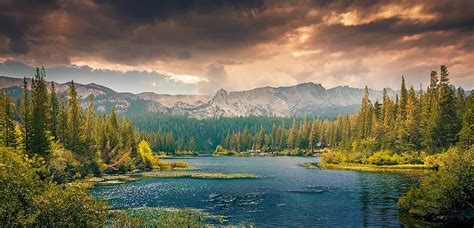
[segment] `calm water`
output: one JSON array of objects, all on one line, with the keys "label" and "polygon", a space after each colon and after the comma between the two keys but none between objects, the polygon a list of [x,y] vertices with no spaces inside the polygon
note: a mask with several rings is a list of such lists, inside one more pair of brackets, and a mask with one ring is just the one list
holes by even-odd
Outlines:
[{"label": "calm water", "polygon": [[230,223],[234,224],[244,221],[250,221],[258,227],[267,226],[400,226],[396,204],[397,198],[417,182],[416,178],[398,174],[375,173],[331,170],[312,170],[301,167],[297,164],[318,160],[315,158],[292,157],[200,157],[183,160],[200,169],[195,172],[211,172],[234,173],[241,172],[257,174],[263,178],[257,179],[231,180],[211,180],[182,178],[174,179],[144,179],[126,184],[95,188],[92,193],[107,198],[110,204],[118,208],[147,207],[157,206],[183,208],[198,208],[217,215],[223,215]]}]

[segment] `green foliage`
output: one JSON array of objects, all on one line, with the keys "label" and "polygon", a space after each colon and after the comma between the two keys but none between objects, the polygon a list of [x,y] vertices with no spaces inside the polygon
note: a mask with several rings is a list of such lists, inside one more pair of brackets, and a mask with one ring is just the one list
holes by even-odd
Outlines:
[{"label": "green foliage", "polygon": [[[327,152],[322,154],[322,162],[330,164],[351,163],[363,164],[380,165],[390,165],[413,164],[424,164],[425,155],[424,153],[420,152],[404,152],[400,154],[391,152],[387,150],[378,151],[374,153],[352,152],[337,150],[331,150]],[[435,168],[430,162],[425,163],[431,167]]]},{"label": "green foliage", "polygon": [[49,174],[53,180],[57,183],[64,183],[73,181],[81,176],[80,172],[81,170],[81,163],[77,160],[75,155],[70,151],[61,147],[60,145],[54,144],[53,146],[52,153],[49,160],[48,164],[48,168]]},{"label": "green foliage", "polygon": [[401,164],[403,163],[402,158],[402,157],[397,154],[391,154],[390,151],[378,151],[368,158],[367,161],[368,164],[381,165],[390,165]]},{"label": "green foliage", "polygon": [[467,99],[465,105],[462,116],[462,128],[460,132],[459,133],[460,140],[459,141],[459,145],[464,149],[470,149],[474,143],[474,94],[471,94]]},{"label": "green foliage", "polygon": [[104,225],[106,221],[108,208],[104,202],[94,200],[85,191],[86,186],[78,184],[59,185],[47,180],[42,180],[37,175],[34,168],[29,165],[34,161],[26,161],[24,156],[4,147],[0,147],[0,219],[3,225],[35,226],[44,225],[56,226],[67,225],[100,226]]},{"label": "green foliage", "polygon": [[29,146],[29,150],[30,154],[38,154],[44,156],[48,156],[50,152],[50,132],[48,127],[49,117],[49,106],[48,93],[46,85],[44,68],[40,71],[37,67],[37,71],[32,81],[31,90],[32,88],[31,103],[32,107],[31,112],[31,136],[28,140],[30,141]]},{"label": "green foliage", "polygon": [[148,170],[151,169],[156,165],[158,164],[158,158],[153,153],[147,141],[143,140],[138,144],[138,152],[140,156],[140,163],[145,167],[143,168]]},{"label": "green foliage", "polygon": [[221,145],[218,145],[215,150],[213,154],[215,156],[227,156],[238,155],[239,153],[235,151],[231,150],[224,149]]},{"label": "green foliage", "polygon": [[210,214],[197,210],[189,209],[176,209],[154,208],[142,208],[140,209],[133,209],[122,211],[112,211],[111,216],[111,227],[205,227],[211,222],[218,223],[222,222],[222,218],[210,215]]},{"label": "green foliage", "polygon": [[474,203],[474,150],[461,151],[454,148],[449,150],[443,160],[443,164],[438,172],[435,173],[421,182],[420,186],[412,189],[404,196],[400,198],[398,204],[400,208],[411,214],[435,220],[442,219],[453,219],[453,216],[461,214],[464,210],[466,214],[472,212]]}]

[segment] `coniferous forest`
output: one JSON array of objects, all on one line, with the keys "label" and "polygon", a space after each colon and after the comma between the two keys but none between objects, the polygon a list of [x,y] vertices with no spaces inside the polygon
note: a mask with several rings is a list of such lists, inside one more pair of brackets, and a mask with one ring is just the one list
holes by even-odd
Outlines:
[{"label": "coniferous forest", "polygon": [[[109,207],[104,201],[92,199],[85,191],[91,186],[82,181],[93,176],[99,177],[103,175],[160,169],[187,168],[186,163],[161,162],[157,155],[194,155],[212,152],[216,155],[276,155],[311,156],[321,152],[323,164],[400,165],[423,165],[428,168],[439,170],[398,201],[400,208],[414,214],[425,217],[437,218],[454,210],[472,208],[473,190],[474,94],[466,95],[465,91],[450,84],[447,66],[441,66],[440,71],[431,71],[429,87],[415,89],[413,85],[406,85],[403,77],[398,95],[393,99],[385,92],[382,100],[370,100],[367,86],[358,113],[330,119],[259,117],[218,118],[198,120],[179,116],[155,115],[118,116],[113,108],[107,116],[94,113],[94,97],[90,95],[88,109],[79,107],[77,91],[72,80],[66,97],[56,94],[54,83],[47,83],[45,69],[38,69],[30,84],[24,79],[22,95],[17,101],[5,93],[0,94],[1,116],[1,185],[6,187],[0,197],[0,218],[8,224],[30,225],[47,224],[69,224],[102,225],[112,218],[107,213]],[[119,214],[119,222],[127,221],[127,214]],[[426,204],[427,197],[432,204]]]},{"label": "coniferous forest", "polygon": [[334,0],[328,1],[221,0],[217,1],[177,0],[47,0],[0,0],[0,227],[253,227],[474,227],[474,0],[400,1]]}]

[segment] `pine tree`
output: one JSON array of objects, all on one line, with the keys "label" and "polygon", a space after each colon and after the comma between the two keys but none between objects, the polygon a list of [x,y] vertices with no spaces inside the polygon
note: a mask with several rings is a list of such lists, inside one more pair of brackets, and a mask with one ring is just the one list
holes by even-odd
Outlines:
[{"label": "pine tree", "polygon": [[310,152],[313,152],[318,140],[317,137],[317,126],[318,124],[315,119],[311,124],[311,131],[310,129],[309,137],[308,141],[309,147]]},{"label": "pine tree", "polygon": [[397,118],[399,123],[401,123],[406,120],[406,111],[407,107],[408,97],[404,76],[402,76],[402,81],[401,85],[399,102],[398,109],[398,113]]},{"label": "pine tree", "polygon": [[460,129],[460,124],[457,115],[454,92],[449,83],[449,74],[446,66],[442,65],[441,68],[439,90],[439,112],[437,124],[434,130],[434,134],[436,146],[442,148],[446,148],[450,146],[455,144],[457,140],[457,136]]},{"label": "pine tree", "polygon": [[31,138],[29,138],[31,145],[31,152],[37,154],[45,156],[49,155],[50,151],[50,144],[48,126],[47,126],[49,118],[48,117],[49,105],[47,88],[45,78],[45,74],[44,69],[40,70],[38,67],[34,78],[32,81],[32,104],[31,127]]},{"label": "pine tree", "polygon": [[24,146],[23,146],[26,152],[31,154],[30,140],[32,136],[31,135],[31,102],[28,87],[28,82],[26,77],[24,77],[23,80],[23,91],[22,95],[20,99],[20,104],[21,108],[20,113],[20,125],[21,123],[24,139]]},{"label": "pine tree", "polygon": [[438,82],[437,71],[432,71],[430,75],[430,84],[427,90],[424,115],[424,119],[426,120],[426,124],[423,133],[423,138],[422,145],[432,152],[436,150],[434,141],[436,137],[435,129],[438,124],[439,107],[438,102],[439,97],[438,94],[438,86],[439,88]]},{"label": "pine tree", "polygon": [[192,135],[189,141],[188,148],[188,150],[192,152],[196,151],[196,142],[194,137]]},{"label": "pine tree", "polygon": [[467,150],[471,148],[474,143],[474,94],[472,94],[467,97],[466,101],[463,115],[462,120],[462,128],[459,134],[459,143],[462,148]]},{"label": "pine tree", "polygon": [[54,82],[51,82],[51,87],[50,106],[51,110],[50,111],[50,127],[51,134],[55,139],[56,141],[58,138],[58,128],[59,108],[59,102],[57,94],[56,94]]},{"label": "pine tree", "polygon": [[370,136],[371,129],[372,125],[372,114],[373,108],[371,102],[369,98],[369,93],[368,88],[369,87],[365,86],[364,96],[363,96],[361,104],[361,107],[357,115],[357,123],[356,127],[357,135],[359,139],[364,139]]},{"label": "pine tree", "polygon": [[66,144],[66,148],[76,153],[81,154],[83,153],[85,149],[83,144],[84,140],[84,133],[82,129],[83,124],[82,111],[78,103],[77,98],[77,92],[74,85],[74,81],[71,81],[69,89],[69,96],[68,129],[68,138]]},{"label": "pine tree", "polygon": [[287,147],[290,149],[295,149],[295,145],[298,135],[298,129],[296,119],[293,119],[293,121],[291,127],[291,128],[288,133],[287,143]]},{"label": "pine tree", "polygon": [[405,128],[407,132],[407,137],[408,137],[406,149],[411,150],[419,150],[421,145],[421,136],[419,122],[421,117],[419,116],[421,108],[417,100],[413,86],[411,86],[408,94],[407,111],[407,118],[405,122]]},{"label": "pine tree", "polygon": [[59,141],[63,143],[62,144],[67,146],[69,142],[68,139],[68,110],[67,105],[65,99],[61,99],[60,102],[59,109],[58,122],[57,133]]},{"label": "pine tree", "polygon": [[85,124],[85,128],[84,130],[86,135],[85,138],[86,153],[88,157],[92,157],[95,153],[94,142],[95,141],[94,136],[94,96],[90,94],[89,99],[89,103],[87,116]]}]

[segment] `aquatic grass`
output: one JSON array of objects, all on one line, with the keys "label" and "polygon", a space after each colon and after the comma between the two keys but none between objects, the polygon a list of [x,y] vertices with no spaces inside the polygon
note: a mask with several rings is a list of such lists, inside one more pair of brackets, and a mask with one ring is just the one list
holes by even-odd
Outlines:
[{"label": "aquatic grass", "polygon": [[154,208],[139,208],[123,210],[115,210],[110,212],[109,219],[109,227],[206,227],[210,224],[221,224],[225,221],[223,217],[210,214],[201,210],[193,209],[187,209],[165,208],[156,207]]},{"label": "aquatic grass", "polygon": [[320,168],[319,163],[313,162],[305,162],[298,164],[302,167],[310,169],[320,169],[321,167]]},{"label": "aquatic grass", "polygon": [[185,178],[206,179],[253,179],[258,178],[258,176],[254,174],[244,173],[234,173],[230,174],[220,173],[201,173],[181,172],[161,172],[157,173],[147,173],[141,174],[146,177],[165,178]]}]

